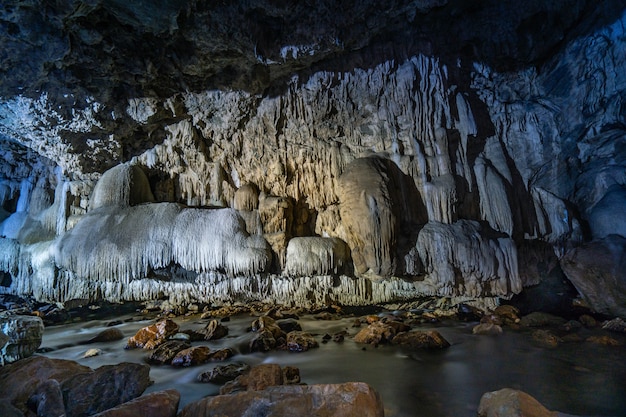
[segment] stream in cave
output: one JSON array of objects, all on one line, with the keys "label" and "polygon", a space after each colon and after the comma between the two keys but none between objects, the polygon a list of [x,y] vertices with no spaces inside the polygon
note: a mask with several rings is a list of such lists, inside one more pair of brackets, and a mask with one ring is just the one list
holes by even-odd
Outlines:
[{"label": "stream in cave", "polygon": [[[205,396],[218,394],[219,385],[195,382],[197,375],[216,366],[234,362],[244,362],[249,364],[274,363],[299,367],[302,380],[306,384],[358,381],[368,382],[382,395],[386,417],[424,416],[475,416],[481,396],[486,392],[508,387],[525,391],[537,399],[549,409],[579,415],[615,416],[626,415],[626,351],[624,346],[604,346],[588,342],[564,343],[553,349],[541,347],[533,343],[530,332],[506,330],[501,336],[479,336],[471,334],[474,323],[451,321],[422,325],[421,329],[437,329],[452,345],[443,351],[407,351],[395,346],[383,345],[377,347],[355,344],[350,337],[359,330],[351,327],[355,318],[342,318],[338,320],[317,320],[311,315],[304,315],[298,320],[304,331],[314,334],[320,344],[319,348],[300,353],[277,351],[266,353],[238,354],[227,361],[186,368],[166,366],[151,366],[150,376],[154,383],[146,392],[175,388],[181,392],[181,407]],[[53,358],[71,359],[92,368],[126,361],[143,363],[147,352],[142,350],[125,350],[126,339],[113,342],[82,345],[77,343],[89,339],[105,329],[110,320],[91,320],[45,328],[40,354]],[[193,342],[216,348],[231,347],[236,349],[247,344],[252,335],[247,330],[254,318],[249,315],[238,315],[224,323],[229,329],[229,335],[224,339],[205,342]],[[117,326],[127,338],[131,336],[140,328],[154,322],[135,314],[117,318],[123,322]],[[202,327],[208,321],[193,316],[175,318],[182,330]],[[346,329],[349,334],[343,343],[321,343],[323,334],[333,334]],[[89,358],[81,358],[89,348],[102,349],[102,355]],[[620,334],[610,335],[625,343],[626,336]]]}]

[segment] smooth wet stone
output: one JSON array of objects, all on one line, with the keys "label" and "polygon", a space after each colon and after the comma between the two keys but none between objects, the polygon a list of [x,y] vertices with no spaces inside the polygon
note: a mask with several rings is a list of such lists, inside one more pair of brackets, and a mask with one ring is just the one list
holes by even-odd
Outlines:
[{"label": "smooth wet stone", "polygon": [[284,376],[281,367],[277,364],[263,364],[252,367],[248,372],[241,375],[225,384],[220,390],[220,394],[228,394],[234,392],[246,390],[251,391],[255,391],[262,390],[270,386],[283,385],[284,381]]},{"label": "smooth wet stone", "polygon": [[147,362],[153,364],[159,365],[166,364],[170,364],[176,355],[182,350],[190,348],[191,346],[188,342],[176,340],[170,340],[160,345],[149,354],[147,358]]},{"label": "smooth wet stone", "polygon": [[224,361],[230,358],[235,355],[235,351],[233,349],[229,348],[223,348],[225,349],[221,349],[214,351],[212,351],[209,355],[208,360],[213,362],[218,361]]},{"label": "smooth wet stone", "polygon": [[191,366],[195,366],[206,363],[210,360],[210,356],[211,352],[210,348],[206,346],[195,346],[179,351],[173,359],[172,358],[171,364],[174,366],[182,366],[186,367]]},{"label": "smooth wet stone", "polygon": [[39,384],[33,395],[28,400],[27,404],[31,410],[36,410],[37,417],[54,417],[63,416],[66,414],[61,387],[58,381],[53,379],[50,379]]},{"label": "smooth wet stone", "polygon": [[280,328],[280,329],[286,333],[292,332],[293,331],[301,331],[302,329],[301,325],[299,323],[296,319],[290,318],[288,319],[284,319],[276,321],[276,323]]},{"label": "smooth wet stone", "polygon": [[428,331],[413,331],[401,333],[395,336],[392,341],[393,345],[398,345],[415,349],[420,349],[424,348],[429,349],[438,349],[450,347],[450,344],[440,333],[435,330],[430,330]]},{"label": "smooth wet stone", "polygon": [[180,417],[240,416],[291,417],[295,416],[372,417],[384,417],[384,410],[381,398],[369,384],[352,382],[343,384],[295,385],[274,386],[261,391],[250,391],[204,398],[196,402],[187,405],[180,413]]},{"label": "smooth wet stone", "polygon": [[535,330],[532,334],[533,341],[540,345],[544,347],[553,348],[558,346],[562,341],[562,339],[555,335],[551,332],[547,330]]},{"label": "smooth wet stone", "polygon": [[244,363],[232,363],[232,364],[217,366],[211,370],[199,374],[197,378],[199,382],[209,382],[217,384],[223,384],[234,379],[247,372],[251,369],[249,365]]},{"label": "smooth wet stone", "polygon": [[604,322],[602,326],[602,329],[608,330],[616,332],[626,333],[626,321],[625,321],[619,317],[614,319]]},{"label": "smooth wet stone", "polygon": [[131,400],[142,394],[151,383],[149,376],[149,365],[123,362],[117,365],[106,365],[89,372],[78,374],[64,381],[61,385],[67,417],[75,417],[92,415],[109,409]]},{"label": "smooth wet stone", "polygon": [[0,332],[6,336],[4,344],[0,349],[0,364],[8,364],[30,356],[38,349],[41,344],[44,328],[43,321],[38,317],[32,316],[17,315],[0,318]]},{"label": "smooth wet stone", "polygon": [[265,329],[258,332],[258,333],[254,338],[250,340],[249,344],[249,348],[250,352],[267,352],[277,347],[277,341],[271,331]]},{"label": "smooth wet stone", "polygon": [[456,314],[459,320],[469,322],[476,321],[480,321],[483,314],[479,309],[470,305],[462,303],[457,306]]},{"label": "smooth wet stone", "polygon": [[506,388],[501,390],[487,393],[483,395],[480,401],[478,409],[478,417],[557,417],[557,414],[547,409],[533,397],[521,391]]},{"label": "smooth wet stone", "polygon": [[286,339],[286,345],[288,350],[292,352],[304,352],[310,349],[319,347],[318,343],[312,335],[308,333],[300,331],[293,331],[288,333]]},{"label": "smooth wet stone", "polygon": [[594,343],[599,345],[608,346],[621,346],[623,343],[614,338],[611,337],[606,335],[601,335],[603,336],[591,336],[586,339],[587,342]]},{"label": "smooth wet stone", "polygon": [[129,339],[126,348],[136,348],[153,349],[166,341],[168,337],[178,332],[179,326],[174,322],[168,319],[164,319],[156,323],[141,329],[133,336]]},{"label": "smooth wet stone", "polygon": [[147,394],[92,416],[94,417],[176,417],[181,394],[175,389],[170,389],[163,391],[155,392]]},{"label": "smooth wet stone", "polygon": [[88,358],[98,356],[102,354],[103,353],[101,349],[93,348],[94,349],[89,349],[81,356],[84,358]]},{"label": "smooth wet stone", "polygon": [[496,324],[490,323],[481,323],[473,327],[472,333],[478,335],[499,335],[503,333],[502,327]]},{"label": "smooth wet stone", "polygon": [[551,314],[543,312],[534,312],[522,317],[520,321],[520,325],[527,327],[561,326],[567,321],[561,317]]},{"label": "smooth wet stone", "polygon": [[275,339],[284,338],[286,334],[276,323],[276,321],[270,317],[267,316],[263,316],[253,321],[251,327],[254,332],[270,331]]},{"label": "smooth wet stone", "polygon": [[[585,314],[584,314],[579,317],[579,321],[586,327],[591,328],[596,327],[598,324],[596,320],[592,316]],[[625,326],[625,330],[626,332],[626,328]]]},{"label": "smooth wet stone", "polygon": [[28,400],[36,391],[38,386],[43,382],[50,380],[57,380],[60,384],[78,374],[94,372],[91,368],[81,365],[74,361],[59,359],[52,359],[42,356],[33,356],[0,368],[0,398],[6,399],[19,408],[25,408]]},{"label": "smooth wet stone", "polygon": [[514,306],[510,305],[501,305],[494,309],[493,313],[501,319],[503,324],[509,325],[516,324],[520,322],[520,312],[518,308]]},{"label": "smooth wet stone", "polygon": [[121,340],[124,338],[123,334],[120,329],[114,328],[110,328],[105,330],[104,330],[97,335],[85,342],[85,343],[89,344],[93,343],[108,342]]}]

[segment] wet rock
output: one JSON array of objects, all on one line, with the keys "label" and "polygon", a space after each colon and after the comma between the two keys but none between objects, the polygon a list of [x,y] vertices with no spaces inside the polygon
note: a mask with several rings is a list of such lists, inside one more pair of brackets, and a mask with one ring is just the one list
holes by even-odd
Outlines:
[{"label": "wet rock", "polygon": [[328,321],[339,320],[341,316],[325,311],[321,312],[314,315],[314,319],[319,320]]},{"label": "wet rock", "polygon": [[244,363],[234,363],[226,365],[217,366],[211,370],[198,375],[197,380],[200,382],[209,382],[217,384],[223,384],[234,379],[243,374],[249,372],[250,366]]},{"label": "wet rock", "polygon": [[210,360],[210,356],[211,352],[210,348],[206,346],[197,346],[193,347],[187,348],[178,352],[172,360],[171,363],[174,366],[182,366],[186,367],[191,366],[195,366],[206,363]]},{"label": "wet rock", "polygon": [[301,325],[300,325],[296,319],[290,318],[288,319],[284,319],[276,321],[276,323],[280,328],[283,332],[288,333],[294,331],[301,331],[302,329]]},{"label": "wet rock", "polygon": [[101,355],[103,353],[101,349],[93,348],[94,349],[89,349],[81,356],[84,358],[88,358]]},{"label": "wet rock", "polygon": [[103,342],[108,342],[121,340],[124,338],[123,334],[119,329],[115,328],[110,328],[104,330],[97,335],[83,343],[87,344]]},{"label": "wet rock", "polygon": [[502,323],[507,325],[518,324],[520,321],[520,312],[518,308],[514,306],[510,305],[499,305],[492,313],[501,319]]},{"label": "wet rock", "polygon": [[203,329],[192,331],[187,332],[190,336],[192,341],[206,340],[204,341],[220,339],[227,336],[229,331],[227,327],[223,325],[217,320],[213,319]]},{"label": "wet rock", "polygon": [[262,391],[250,391],[204,398],[196,402],[187,405],[180,413],[180,417],[205,417],[209,409],[213,415],[235,416],[260,415],[280,417],[295,416],[372,417],[382,417],[384,413],[381,397],[368,384],[352,382],[343,384],[313,385],[290,385],[270,387]]},{"label": "wet rock", "polygon": [[534,312],[522,317],[520,321],[520,325],[527,327],[561,326],[567,321],[561,317],[553,315],[548,313],[542,312]]},{"label": "wet rock", "polygon": [[267,330],[261,330],[249,343],[249,348],[250,352],[267,352],[277,347],[277,341],[271,331]]},{"label": "wet rock", "polygon": [[283,380],[284,384],[299,384],[301,381],[300,372],[299,368],[291,366],[286,366],[282,368],[283,376]]},{"label": "wet rock", "polygon": [[384,322],[386,324],[393,328],[396,334],[403,332],[406,332],[411,330],[410,326],[405,324],[402,322],[395,320],[389,320],[385,319]]},{"label": "wet rock", "polygon": [[179,326],[174,322],[168,319],[164,319],[156,323],[141,329],[133,336],[129,338],[126,349],[135,348],[154,349],[159,345],[165,342],[168,337],[178,332]]},{"label": "wet rock", "polygon": [[92,416],[95,417],[136,417],[140,416],[159,417],[176,417],[177,412],[180,399],[180,394],[175,388],[163,391],[155,392],[147,394]]},{"label": "wet rock", "polygon": [[52,359],[42,356],[33,356],[0,368],[0,396],[6,399],[19,408],[25,409],[27,400],[34,394],[38,386],[42,383],[49,380],[55,380],[62,383],[78,374],[84,374],[93,372],[91,368],[79,364],[73,361],[58,359]]},{"label": "wet rock", "polygon": [[251,368],[250,372],[244,375],[245,381],[246,389],[250,391],[259,391],[271,386],[282,385],[284,380],[283,377],[283,372],[280,366],[276,364],[260,364],[262,365],[255,366]]},{"label": "wet rock", "polygon": [[308,333],[300,331],[292,331],[287,334],[286,339],[286,346],[289,351],[294,352],[304,352],[310,349],[319,347],[318,343],[312,335]]},{"label": "wet rock", "polygon": [[[579,318],[580,323],[586,327],[591,328],[596,327],[598,324],[596,320],[591,316],[587,314],[582,314]],[[626,325],[625,327],[625,332],[626,330]]]},{"label": "wet rock", "polygon": [[89,372],[78,374],[64,381],[61,385],[67,417],[92,415],[109,409],[140,396],[151,383],[149,376],[149,366],[135,363],[121,363],[117,365],[106,365]]},{"label": "wet rock", "polygon": [[623,343],[614,338],[611,337],[606,335],[602,335],[600,336],[591,336],[586,339],[587,342],[593,343],[605,346],[621,346]]},{"label": "wet rock", "polygon": [[503,333],[502,327],[496,324],[490,323],[481,323],[473,327],[472,332],[473,334],[482,335],[499,335]]},{"label": "wet rock", "polygon": [[27,404],[31,410],[36,410],[37,416],[40,417],[55,417],[66,415],[60,383],[56,380],[53,379],[45,381],[38,385],[34,393],[28,400]]},{"label": "wet rock", "polygon": [[532,339],[538,344],[544,347],[553,348],[558,346],[562,341],[562,339],[555,335],[551,332],[547,330],[536,330],[532,332]]},{"label": "wet rock", "polygon": [[344,341],[346,335],[348,334],[347,331],[342,331],[337,333],[332,336],[332,340],[337,343],[340,343]]},{"label": "wet rock", "polygon": [[430,330],[428,331],[416,331],[404,332],[397,335],[392,339],[392,344],[415,349],[419,349],[423,348],[430,349],[438,349],[450,347],[450,344],[440,333],[435,330]]},{"label": "wet rock", "polygon": [[602,326],[602,329],[608,330],[616,332],[626,333],[626,322],[622,319],[620,317],[604,322]]},{"label": "wet rock", "polygon": [[255,320],[253,322],[251,327],[252,331],[260,333],[260,332],[267,331],[271,332],[273,337],[276,339],[283,338],[286,336],[285,332],[277,325],[275,320],[270,317],[266,316],[262,316]]},{"label": "wet rock", "polygon": [[478,409],[478,417],[556,417],[556,413],[548,410],[544,406],[531,396],[521,391],[506,388],[501,390],[487,393],[482,396]]},{"label": "wet rock", "polygon": [[5,364],[14,362],[20,359],[28,357],[34,353],[40,347],[44,328],[43,322],[39,317],[16,315],[0,318],[0,332],[6,336],[4,345],[0,349],[0,364]]},{"label": "wet rock", "polygon": [[567,332],[570,332],[575,331],[583,327],[582,323],[578,321],[574,320],[569,320],[561,326],[561,329]]},{"label": "wet rock", "polygon": [[170,364],[176,355],[182,350],[187,349],[192,346],[187,342],[175,340],[170,340],[161,344],[148,355],[147,360],[148,363],[159,365],[166,364]]},{"label": "wet rock", "polygon": [[470,305],[462,303],[457,306],[457,310],[456,314],[459,320],[464,321],[480,321],[483,314],[479,309]]},{"label": "wet rock", "polygon": [[181,332],[179,332],[169,337],[169,340],[184,341],[188,342],[191,341],[191,338],[189,334]]},{"label": "wet rock", "polygon": [[396,334],[395,328],[388,324],[378,321],[374,321],[367,327],[359,331],[354,337],[354,341],[357,343],[372,344],[387,343],[391,341]]},{"label": "wet rock", "polygon": [[24,414],[17,408],[12,405],[8,400],[0,399],[0,409],[3,413],[3,417],[24,417]]},{"label": "wet rock", "polygon": [[224,348],[210,353],[208,359],[210,361],[223,361],[228,359],[232,357],[235,353],[233,349],[229,348]]}]

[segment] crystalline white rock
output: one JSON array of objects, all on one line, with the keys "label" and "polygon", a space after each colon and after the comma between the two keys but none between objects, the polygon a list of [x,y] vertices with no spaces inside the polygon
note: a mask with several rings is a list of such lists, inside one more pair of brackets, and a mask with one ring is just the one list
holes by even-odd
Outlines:
[{"label": "crystalline white rock", "polygon": [[295,237],[290,240],[287,247],[286,257],[285,272],[288,275],[302,276],[336,274],[341,272],[343,268],[350,262],[350,252],[346,243],[339,239],[335,238],[313,237]]}]

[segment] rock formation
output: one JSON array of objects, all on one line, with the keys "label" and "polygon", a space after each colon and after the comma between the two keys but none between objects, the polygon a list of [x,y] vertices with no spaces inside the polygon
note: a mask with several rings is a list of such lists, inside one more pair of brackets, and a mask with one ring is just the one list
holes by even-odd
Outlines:
[{"label": "rock formation", "polygon": [[[407,299],[423,294],[457,297],[509,297],[539,282],[561,264],[572,281],[585,280],[570,263],[578,260],[567,253],[587,242],[625,234],[624,116],[621,105],[626,85],[624,31],[626,0],[599,5],[590,0],[532,1],[524,3],[488,1],[473,5],[457,0],[401,1],[382,5],[372,0],[340,5],[324,1],[313,4],[261,2],[257,4],[165,1],[158,9],[111,2],[9,3],[0,11],[1,82],[0,87],[0,293],[29,294],[41,300],[66,302],[72,299],[142,300],[169,297],[173,303],[194,300],[221,303],[250,299],[304,305],[336,303],[361,304]],[[589,284],[575,284],[588,300]],[[614,305],[600,311],[624,311]]]}]

